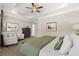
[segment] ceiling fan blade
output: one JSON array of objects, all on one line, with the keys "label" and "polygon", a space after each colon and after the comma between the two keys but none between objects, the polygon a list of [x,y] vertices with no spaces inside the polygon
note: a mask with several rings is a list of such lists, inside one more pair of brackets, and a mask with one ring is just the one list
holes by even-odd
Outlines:
[{"label": "ceiling fan blade", "polygon": [[37,9],[43,8],[43,6],[39,6],[41,7],[37,7]]},{"label": "ceiling fan blade", "polygon": [[39,10],[35,10],[39,13],[41,12]]},{"label": "ceiling fan blade", "polygon": [[33,9],[30,7],[26,7],[24,8]]},{"label": "ceiling fan blade", "polygon": [[35,6],[33,2],[32,4],[33,8]]},{"label": "ceiling fan blade", "polygon": [[32,12],[34,12],[33,9]]}]

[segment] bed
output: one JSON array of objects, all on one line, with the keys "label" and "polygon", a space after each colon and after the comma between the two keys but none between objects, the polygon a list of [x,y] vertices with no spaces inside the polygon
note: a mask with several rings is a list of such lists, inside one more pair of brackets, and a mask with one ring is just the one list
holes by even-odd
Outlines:
[{"label": "bed", "polygon": [[[62,37],[50,36],[43,36],[39,38],[33,38],[24,43],[20,48],[18,55],[21,56],[79,56],[79,36],[75,35],[71,34],[73,35],[69,34],[71,35],[66,35]],[[57,44],[58,42],[58,46]],[[60,44],[61,43],[63,44]]]},{"label": "bed", "polygon": [[58,39],[57,37],[54,41],[52,41],[47,45],[40,50],[39,56],[79,56],[79,36],[74,34],[68,34],[70,35],[65,35],[63,39],[63,43],[60,48],[59,50],[55,50],[54,47]]}]

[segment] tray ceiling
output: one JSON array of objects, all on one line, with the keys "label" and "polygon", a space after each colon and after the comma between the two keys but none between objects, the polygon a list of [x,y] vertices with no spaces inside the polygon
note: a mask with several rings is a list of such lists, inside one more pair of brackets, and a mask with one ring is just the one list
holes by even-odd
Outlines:
[{"label": "tray ceiling", "polygon": [[61,11],[61,10],[64,11],[70,9],[78,8],[79,6],[79,4],[77,3],[35,3],[38,5],[42,5],[43,7],[44,8],[40,9],[40,13],[34,12],[35,13],[30,12],[33,10],[25,8],[27,6],[28,7],[32,7],[31,4],[32,3],[0,3],[0,9],[3,9],[4,10],[4,14],[9,16],[13,16],[23,18],[39,18],[47,15],[54,14]]}]

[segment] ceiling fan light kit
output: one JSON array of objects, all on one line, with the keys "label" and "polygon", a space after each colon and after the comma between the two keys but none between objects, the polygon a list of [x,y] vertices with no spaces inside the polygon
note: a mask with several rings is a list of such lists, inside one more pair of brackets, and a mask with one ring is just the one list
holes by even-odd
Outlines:
[{"label": "ceiling fan light kit", "polygon": [[34,8],[31,10],[36,11],[36,9]]}]

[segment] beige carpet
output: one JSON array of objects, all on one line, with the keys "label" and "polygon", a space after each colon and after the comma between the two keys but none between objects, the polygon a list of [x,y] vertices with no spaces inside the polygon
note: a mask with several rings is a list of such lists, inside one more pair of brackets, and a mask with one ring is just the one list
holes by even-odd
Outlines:
[{"label": "beige carpet", "polygon": [[33,37],[29,38],[28,38],[24,40],[20,40],[17,45],[12,45],[7,47],[3,47],[1,50],[0,55],[3,56],[16,56],[18,52],[19,48],[23,43],[24,42],[28,42],[26,41],[32,38],[35,38]]}]

